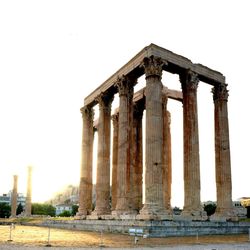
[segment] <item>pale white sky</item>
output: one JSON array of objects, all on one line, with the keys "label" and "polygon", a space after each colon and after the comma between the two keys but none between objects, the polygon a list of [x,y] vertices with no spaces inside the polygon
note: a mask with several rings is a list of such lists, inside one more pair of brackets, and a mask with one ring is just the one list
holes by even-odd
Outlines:
[{"label": "pale white sky", "polygon": [[[249,183],[250,170],[249,166],[248,145],[250,140],[249,131],[250,123],[248,118],[249,98],[249,73],[250,43],[249,28],[250,18],[247,0],[234,1],[212,0],[203,1],[136,0],[109,0],[75,1],[53,0],[7,1],[1,0],[0,6],[0,194],[12,189],[13,174],[19,174],[19,192],[26,192],[27,165],[34,165],[33,184],[33,201],[46,200],[56,191],[66,184],[78,184],[80,169],[80,153],[82,121],[79,110],[83,105],[83,99],[144,47],[153,43],[189,58],[195,63],[200,63],[225,74],[230,93],[228,106],[229,112],[232,171],[233,175],[233,199],[243,196],[250,196]],[[213,107],[211,87],[201,83],[198,89],[199,107],[199,116],[202,200],[215,200],[213,129]],[[170,102],[169,108],[172,112],[173,162],[173,205],[183,205],[182,157],[182,121],[181,104]],[[181,89],[176,75],[164,74],[163,83],[172,88]]]}]

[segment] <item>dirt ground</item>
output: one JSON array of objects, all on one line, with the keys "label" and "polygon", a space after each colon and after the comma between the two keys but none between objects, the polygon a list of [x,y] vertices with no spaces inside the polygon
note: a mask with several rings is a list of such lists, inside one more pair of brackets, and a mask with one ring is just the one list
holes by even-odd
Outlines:
[{"label": "dirt ground", "polygon": [[178,237],[156,238],[140,238],[137,244],[135,245],[133,236],[117,234],[90,232],[66,230],[59,229],[29,226],[24,226],[16,225],[14,229],[9,226],[0,226],[0,245],[8,243],[9,244],[27,246],[44,246],[48,244],[57,247],[98,247],[102,246],[105,247],[120,248],[143,247],[153,247],[170,246],[196,244],[214,244],[225,243],[229,244],[238,243],[244,243],[249,242],[249,237],[247,234],[237,235],[230,235],[190,237]]}]

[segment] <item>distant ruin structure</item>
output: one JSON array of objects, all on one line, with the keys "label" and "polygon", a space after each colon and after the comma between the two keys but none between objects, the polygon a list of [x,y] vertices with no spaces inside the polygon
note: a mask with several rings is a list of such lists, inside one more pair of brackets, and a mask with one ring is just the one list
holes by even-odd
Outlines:
[{"label": "distant ruin structure", "polygon": [[[168,97],[182,102],[183,106],[184,188],[184,207],[179,219],[192,220],[207,220],[206,216],[201,205],[200,194],[200,171],[197,96],[197,89],[199,84],[209,84],[212,88],[214,108],[215,153],[217,200],[217,208],[216,213],[212,219],[223,221],[235,219],[235,215],[232,203],[232,191],[228,115],[227,103],[228,99],[228,92],[224,77],[221,73],[200,64],[195,64],[186,58],[151,43],[141,51],[88,96],[84,100],[84,105],[81,109],[83,124],[81,172],[79,190],[79,204],[78,217],[85,219],[127,219],[150,220],[170,220],[174,219],[171,209],[171,149],[170,114],[167,109]],[[97,166],[96,191],[96,205],[93,211],[92,207],[93,140],[94,136],[94,114],[93,107],[99,104]],[[163,70],[178,75],[181,86],[181,92],[168,89],[161,81]],[[134,87],[137,83],[137,79],[145,74],[146,84],[145,88],[134,94]],[[119,93],[119,107],[115,113],[111,115],[111,107],[115,93]],[[142,177],[144,173],[145,201],[142,204]],[[145,139],[145,168],[143,168],[143,135]],[[142,119],[145,114],[145,136],[142,131]],[[111,205],[110,202],[110,180],[112,170],[112,176]],[[111,140],[113,145],[112,152],[113,157],[111,160]],[[111,120],[113,127],[112,139],[111,137]]]},{"label": "distant ruin structure", "polygon": [[24,213],[25,216],[31,216],[32,197],[32,166],[28,166],[27,181],[27,188],[26,201]]},{"label": "distant ruin structure", "polygon": [[18,177],[19,176],[15,175],[13,177],[13,188],[11,196],[11,217],[16,217],[17,207],[17,199],[18,193],[17,189],[18,185]]}]

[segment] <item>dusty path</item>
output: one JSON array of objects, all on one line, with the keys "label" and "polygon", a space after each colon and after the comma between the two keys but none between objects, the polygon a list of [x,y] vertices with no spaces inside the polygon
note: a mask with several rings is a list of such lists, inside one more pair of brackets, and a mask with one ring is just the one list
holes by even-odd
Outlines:
[{"label": "dusty path", "polygon": [[197,245],[185,245],[165,247],[147,247],[125,248],[111,248],[95,247],[91,248],[81,247],[58,247],[26,246],[19,246],[10,244],[6,244],[0,245],[0,249],[3,250],[22,250],[20,249],[29,250],[49,250],[47,249],[54,250],[93,250],[97,249],[118,250],[124,249],[139,250],[147,250],[151,249],[158,250],[250,250],[250,246],[249,242],[244,244],[215,244],[201,245],[203,244]]},{"label": "dusty path", "polygon": [[[138,244],[134,245],[134,236],[107,233],[75,231],[58,229],[50,229],[42,227],[24,226],[17,226],[12,229],[8,226],[0,226],[0,250],[19,249],[36,250],[49,249],[53,250],[68,249],[72,249],[76,250],[81,249],[87,250],[88,249],[131,249],[135,248],[136,250],[143,249],[148,249],[152,248],[157,249],[170,249],[175,250],[179,249],[212,250],[250,250],[249,235],[222,235],[194,237],[178,237],[156,238],[145,238],[147,239],[139,238]],[[52,245],[52,247],[44,247],[48,243]],[[11,239],[13,241],[7,241]]]}]

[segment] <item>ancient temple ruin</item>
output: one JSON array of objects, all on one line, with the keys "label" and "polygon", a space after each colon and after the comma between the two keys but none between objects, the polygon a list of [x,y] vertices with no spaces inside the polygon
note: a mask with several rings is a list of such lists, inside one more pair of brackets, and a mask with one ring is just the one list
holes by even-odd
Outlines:
[{"label": "ancient temple ruin", "polygon": [[26,217],[31,216],[32,204],[32,173],[33,169],[32,166],[28,166],[28,170],[27,183],[27,188],[26,201],[24,213]]},{"label": "ancient temple ruin", "polygon": [[11,217],[16,217],[17,204],[18,190],[17,192],[18,188],[18,175],[14,175],[13,178],[13,189],[11,195]]},{"label": "ancient temple ruin", "polygon": [[[214,104],[215,156],[217,199],[217,208],[214,220],[229,220],[235,217],[232,204],[232,193],[228,115],[227,107],[228,93],[225,77],[220,73],[200,64],[195,64],[186,58],[151,43],[134,57],[88,96],[84,100],[84,105],[81,109],[83,125],[81,174],[80,180],[78,217],[90,219],[127,219],[150,220],[169,220],[173,219],[170,202],[171,198],[171,147],[170,114],[167,110],[168,97],[182,102],[183,106],[184,186],[184,206],[180,218],[195,220],[207,220],[201,205],[200,194],[200,171],[197,99],[197,88],[199,83],[211,85]],[[162,84],[161,79],[163,70],[179,76],[182,91],[171,90]],[[93,153],[97,154],[96,203],[95,209],[92,211],[92,193]],[[145,73],[146,87],[135,93],[133,88],[137,83],[137,79]],[[143,148],[145,146],[145,194],[145,203],[142,202]],[[119,107],[113,115],[111,115],[111,104],[116,93],[119,93]],[[94,124],[94,114],[93,109],[95,105],[99,105],[98,130]],[[95,130],[98,134],[98,147],[97,152],[93,152],[93,140]],[[144,114],[145,116],[145,134],[142,133],[142,120]],[[112,170],[112,187],[110,192],[110,180]],[[113,130],[111,139],[111,123]],[[142,139],[145,135],[145,145]],[[111,150],[111,140],[113,146]]]}]

